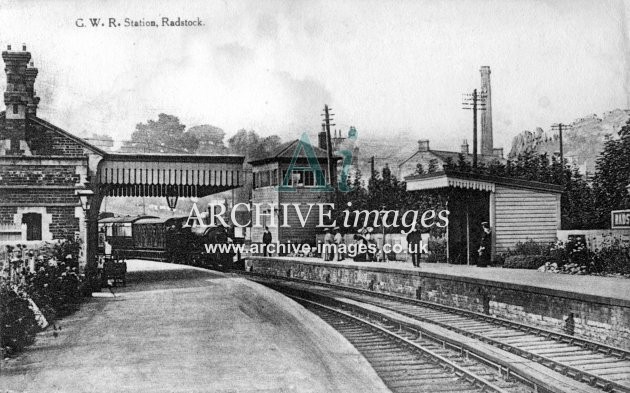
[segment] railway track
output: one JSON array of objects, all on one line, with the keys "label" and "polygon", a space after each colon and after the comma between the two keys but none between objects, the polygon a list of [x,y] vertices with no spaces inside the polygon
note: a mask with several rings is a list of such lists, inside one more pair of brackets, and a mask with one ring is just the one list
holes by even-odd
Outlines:
[{"label": "railway track", "polygon": [[456,349],[441,345],[410,329],[403,329],[380,319],[376,322],[367,320],[344,311],[301,298],[293,298],[320,317],[343,335],[368,361],[389,388],[395,393],[416,392],[480,392],[523,393],[533,391],[531,387],[501,372],[502,368],[483,363],[471,357],[466,357]]},{"label": "railway track", "polygon": [[328,297],[341,297],[394,312],[421,322],[433,324],[497,347],[522,357],[536,362],[575,380],[609,392],[621,392],[630,393],[630,351],[567,335],[478,313],[424,301],[332,284],[316,282],[287,277],[269,276],[257,273],[238,273],[269,282],[282,283],[283,288],[276,288],[285,291],[293,289],[299,291],[307,290],[312,294]]}]

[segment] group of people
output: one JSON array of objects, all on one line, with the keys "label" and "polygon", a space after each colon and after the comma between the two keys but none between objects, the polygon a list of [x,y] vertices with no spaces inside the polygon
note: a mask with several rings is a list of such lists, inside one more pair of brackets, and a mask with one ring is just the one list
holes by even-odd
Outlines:
[{"label": "group of people", "polygon": [[328,228],[324,229],[325,234],[324,237],[324,244],[322,256],[325,261],[342,261],[345,259],[345,255],[341,246],[346,243],[343,235],[341,233],[339,227],[336,227],[332,230],[335,232],[334,236]]},{"label": "group of people", "polygon": [[[332,231],[327,228],[325,229],[324,242],[322,249],[322,257],[324,261],[343,261],[347,255],[344,252],[345,237],[342,235],[339,227],[335,227]],[[352,256],[355,261],[377,261],[378,249],[375,242],[372,238],[372,228],[363,228],[352,237],[356,243],[364,245],[363,251]],[[490,264],[491,256],[492,232],[488,222],[481,222],[483,231],[480,246],[477,251],[478,255],[478,261],[477,266],[481,267],[485,267]],[[420,267],[422,235],[420,230],[417,226],[408,233],[406,238],[408,245],[412,263],[414,267]],[[264,256],[270,256],[266,248],[272,241],[271,231],[266,227],[262,238],[264,246]]]}]

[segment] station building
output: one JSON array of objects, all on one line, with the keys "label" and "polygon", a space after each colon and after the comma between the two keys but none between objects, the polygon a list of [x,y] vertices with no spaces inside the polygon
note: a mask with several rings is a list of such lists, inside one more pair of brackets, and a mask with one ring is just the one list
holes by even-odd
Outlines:
[{"label": "station building", "polygon": [[39,99],[36,95],[34,86],[38,72],[31,61],[31,55],[25,48],[15,51],[9,46],[2,54],[5,65],[7,85],[4,95],[5,111],[0,113],[0,240],[4,242],[20,242],[24,244],[62,239],[78,236],[85,232],[84,220],[85,214],[74,191],[84,188],[89,179],[90,173],[96,170],[96,157],[102,156],[104,152],[81,139],[37,117]]},{"label": "station building", "polygon": [[[314,244],[316,235],[322,229],[316,228],[319,217],[315,208],[307,218],[304,227],[294,209],[288,209],[286,220],[288,227],[281,226],[285,219],[282,204],[301,204],[306,218],[306,203],[326,203],[332,200],[333,193],[317,190],[323,185],[318,182],[318,177],[313,169],[293,169],[288,173],[291,167],[312,168],[301,141],[297,139],[279,146],[272,154],[251,161],[253,183],[251,205],[260,203],[264,206],[276,206],[273,211],[268,208],[262,212],[261,225],[256,228],[254,215],[252,215],[252,222],[251,239],[252,243],[261,243],[265,225],[268,226],[272,236],[273,242]],[[313,151],[322,171],[323,179],[327,179],[327,152],[322,147],[309,145],[309,150]],[[278,189],[285,179],[289,179],[287,185],[290,190],[284,191]],[[271,226],[269,215],[273,215],[275,226]],[[297,152],[296,160],[291,164]]]},{"label": "station building", "polygon": [[24,46],[18,51],[9,46],[2,53],[7,79],[7,86],[4,95],[6,110],[0,113],[0,243],[33,245],[40,242],[62,240],[72,236],[83,240],[82,266],[96,263],[95,255],[98,244],[98,217],[103,197],[163,197],[176,202],[178,197],[198,198],[241,187],[244,183],[243,162],[245,157],[225,155],[143,154],[128,154],[107,152],[38,117],[37,110],[39,101],[34,88],[38,72],[31,61],[31,55]]}]

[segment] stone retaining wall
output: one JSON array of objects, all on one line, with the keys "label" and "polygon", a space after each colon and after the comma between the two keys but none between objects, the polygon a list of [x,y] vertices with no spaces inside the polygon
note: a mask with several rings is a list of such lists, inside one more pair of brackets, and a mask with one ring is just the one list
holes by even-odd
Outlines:
[{"label": "stone retaining wall", "polygon": [[336,265],[307,261],[295,261],[283,259],[251,257],[246,263],[256,272],[350,286],[425,300],[499,317],[547,329],[565,333],[566,320],[572,312],[575,323],[575,336],[600,342],[630,350],[630,303],[621,300],[522,285],[517,285],[473,278],[416,271],[407,271],[382,267],[369,267],[345,265]]}]

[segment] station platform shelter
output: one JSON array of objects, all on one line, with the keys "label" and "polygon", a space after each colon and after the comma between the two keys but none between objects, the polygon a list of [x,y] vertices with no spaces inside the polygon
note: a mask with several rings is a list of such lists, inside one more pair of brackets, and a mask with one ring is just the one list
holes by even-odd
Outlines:
[{"label": "station platform shelter", "polygon": [[561,201],[562,187],[558,185],[515,179],[461,172],[450,171],[405,177],[407,191],[423,191],[438,195],[445,200],[445,205],[450,213],[447,231],[447,262],[458,264],[476,264],[481,239],[483,232],[481,222],[489,222],[492,232],[492,246],[491,257],[493,261],[497,255],[514,248],[517,243],[532,240],[538,242],[554,242],[557,237],[557,230],[561,228]]}]

